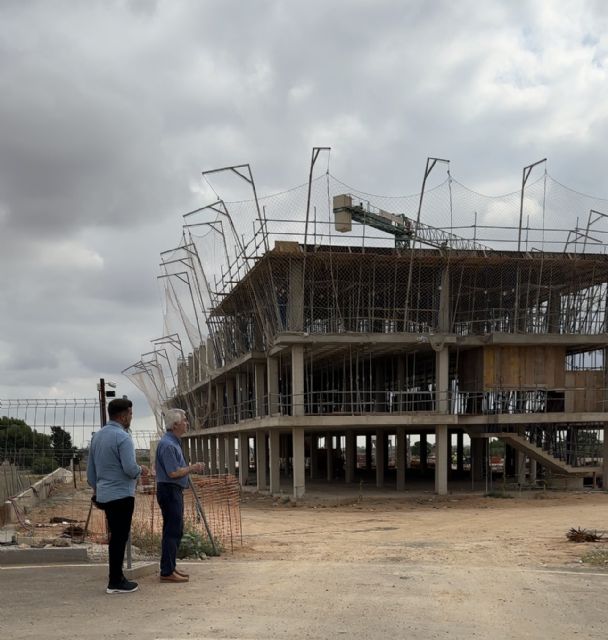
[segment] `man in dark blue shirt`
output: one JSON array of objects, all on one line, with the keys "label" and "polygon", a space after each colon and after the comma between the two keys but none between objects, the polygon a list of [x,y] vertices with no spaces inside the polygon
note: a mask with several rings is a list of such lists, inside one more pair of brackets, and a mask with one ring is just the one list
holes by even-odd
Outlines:
[{"label": "man in dark blue shirt", "polygon": [[176,569],[177,552],[183,535],[183,489],[188,486],[188,477],[191,472],[201,473],[204,469],[203,463],[187,464],[182,453],[180,439],[187,431],[189,425],[184,411],[180,409],[171,409],[165,413],[166,433],[158,443],[156,454],[157,499],[163,518],[163,525],[160,573],[160,582],[183,583],[189,580],[189,575]]}]

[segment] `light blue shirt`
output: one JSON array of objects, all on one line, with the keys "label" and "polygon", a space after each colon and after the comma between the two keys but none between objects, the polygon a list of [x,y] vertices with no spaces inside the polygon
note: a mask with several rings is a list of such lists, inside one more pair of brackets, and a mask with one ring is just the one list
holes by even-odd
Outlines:
[{"label": "light blue shirt", "polygon": [[156,479],[157,483],[169,483],[178,485],[185,489],[188,485],[188,476],[177,478],[171,478],[168,474],[176,471],[180,468],[186,467],[187,465],[182,452],[180,439],[168,430],[163,436],[158,444],[156,454]]},{"label": "light blue shirt", "polygon": [[103,503],[127,497],[134,497],[137,480],[141,474],[141,467],[136,463],[134,446],[131,437],[119,423],[110,420],[100,431],[96,432],[92,439],[87,465],[87,481],[96,493],[97,501]]}]

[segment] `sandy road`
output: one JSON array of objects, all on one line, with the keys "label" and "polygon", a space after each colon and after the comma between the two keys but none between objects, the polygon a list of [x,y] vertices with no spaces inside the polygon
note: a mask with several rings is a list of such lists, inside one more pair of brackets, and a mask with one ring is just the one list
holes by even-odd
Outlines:
[{"label": "sandy road", "polygon": [[274,506],[270,498],[248,498],[243,506],[244,546],[233,554],[190,565],[191,582],[182,586],[159,584],[156,575],[142,578],[138,593],[111,597],[103,594],[105,567],[92,565],[70,567],[0,568],[0,636],[9,639],[121,638],[170,639],[196,638],[239,639],[404,638],[412,639],[449,638],[538,639],[605,638],[608,630],[608,609],[605,605],[608,570],[583,567],[577,561],[588,546],[568,543],[563,535],[569,527],[608,528],[608,495],[598,493],[501,500],[476,497],[420,497],[404,500],[368,500],[348,506],[328,507],[312,504],[300,507]]}]

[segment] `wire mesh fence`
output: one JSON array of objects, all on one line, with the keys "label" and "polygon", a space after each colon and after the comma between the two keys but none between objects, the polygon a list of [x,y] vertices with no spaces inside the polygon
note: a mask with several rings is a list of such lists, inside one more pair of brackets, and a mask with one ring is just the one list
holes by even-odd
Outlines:
[{"label": "wire mesh fence", "polygon": [[[52,481],[43,500],[11,501],[11,520],[18,526],[21,532],[39,541],[50,541],[57,538],[66,538],[76,543],[91,541],[105,545],[108,541],[108,533],[104,512],[91,503],[92,491],[81,478],[76,478],[76,482],[69,476]],[[213,539],[222,551],[231,551],[242,544],[242,526],[240,508],[240,488],[235,477],[231,475],[216,475],[196,478],[193,485]],[[139,540],[146,540],[150,546],[147,550],[160,551],[160,539],[162,532],[162,516],[156,500],[156,492],[154,480],[138,485],[132,524],[133,535]],[[184,511],[185,529],[199,533],[202,538],[208,537],[207,529],[196,504],[196,499],[191,489],[184,491]]]}]

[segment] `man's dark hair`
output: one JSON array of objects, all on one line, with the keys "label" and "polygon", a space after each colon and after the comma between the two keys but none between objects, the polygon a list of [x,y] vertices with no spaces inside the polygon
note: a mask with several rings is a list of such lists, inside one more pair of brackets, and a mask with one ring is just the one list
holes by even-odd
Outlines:
[{"label": "man's dark hair", "polygon": [[119,398],[113,400],[109,402],[108,407],[108,413],[110,420],[118,416],[132,407],[133,405],[131,400],[123,398]]}]

